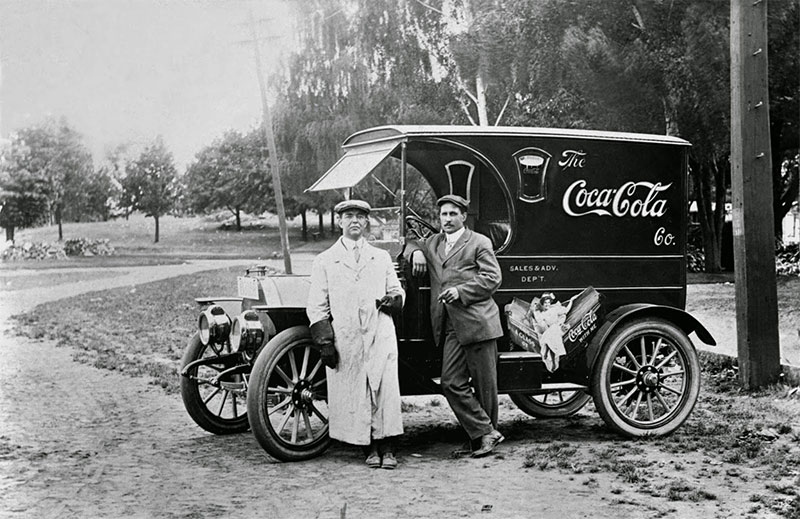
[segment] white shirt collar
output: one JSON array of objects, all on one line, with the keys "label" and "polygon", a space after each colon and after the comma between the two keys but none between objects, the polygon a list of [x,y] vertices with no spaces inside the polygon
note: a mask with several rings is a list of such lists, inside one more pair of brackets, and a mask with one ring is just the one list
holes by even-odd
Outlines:
[{"label": "white shirt collar", "polygon": [[343,244],[348,251],[352,251],[356,247],[362,250],[365,240],[363,237],[356,241],[346,237],[342,235],[341,239]]},{"label": "white shirt collar", "polygon": [[461,236],[465,231],[467,227],[463,227],[457,231],[454,232],[449,234],[446,233],[445,235],[447,243],[451,245],[455,243]]}]

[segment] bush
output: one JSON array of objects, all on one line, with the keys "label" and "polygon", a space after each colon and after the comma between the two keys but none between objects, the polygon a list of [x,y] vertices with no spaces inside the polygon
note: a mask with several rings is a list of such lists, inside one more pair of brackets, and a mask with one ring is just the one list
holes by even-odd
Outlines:
[{"label": "bush", "polygon": [[779,247],[776,252],[776,269],[778,275],[793,276],[800,276],[800,244],[793,244]]},{"label": "bush", "polygon": [[705,257],[702,249],[688,243],[687,248],[687,270],[690,272],[704,272],[705,268]]},{"label": "bush", "polygon": [[[800,244],[792,244],[784,246],[777,246],[775,257],[776,265],[776,274],[780,276],[800,276]],[[703,249],[687,243],[687,272],[703,272],[705,269],[705,261]]]}]

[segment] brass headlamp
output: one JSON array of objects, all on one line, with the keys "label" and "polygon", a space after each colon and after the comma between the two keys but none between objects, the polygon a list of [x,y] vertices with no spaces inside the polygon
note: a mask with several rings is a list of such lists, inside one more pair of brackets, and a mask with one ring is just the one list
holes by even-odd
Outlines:
[{"label": "brass headlamp", "polygon": [[231,320],[223,308],[219,305],[214,304],[205,309],[199,316],[198,323],[200,341],[205,345],[224,342],[230,332],[231,324]]}]

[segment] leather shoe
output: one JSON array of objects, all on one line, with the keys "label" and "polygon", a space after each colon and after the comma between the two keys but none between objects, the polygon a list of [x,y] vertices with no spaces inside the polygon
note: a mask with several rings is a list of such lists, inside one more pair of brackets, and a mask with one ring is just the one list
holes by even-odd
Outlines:
[{"label": "leather shoe", "polygon": [[365,461],[368,467],[373,468],[381,468],[381,457],[376,449],[373,448],[368,455]]},{"label": "leather shoe", "polygon": [[492,430],[491,432],[481,437],[481,444],[479,448],[472,453],[472,457],[476,458],[485,456],[491,453],[497,445],[503,441],[504,439],[503,435],[497,430]]},{"label": "leather shoe", "polygon": [[381,467],[384,469],[391,470],[395,469],[397,467],[398,463],[393,453],[389,452],[383,454]]}]

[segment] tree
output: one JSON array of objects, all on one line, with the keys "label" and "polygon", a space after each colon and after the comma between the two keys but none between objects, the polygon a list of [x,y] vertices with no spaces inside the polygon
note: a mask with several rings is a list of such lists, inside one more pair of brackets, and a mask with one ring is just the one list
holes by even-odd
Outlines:
[{"label": "tree", "polygon": [[197,154],[196,159],[188,168],[184,184],[188,206],[193,210],[200,213],[217,209],[227,209],[235,217],[237,230],[241,230],[241,211],[256,213],[269,209],[274,211],[275,206],[268,163],[265,159],[266,149],[261,132],[255,131],[243,135],[235,131],[230,131]]},{"label": "tree", "polygon": [[10,146],[0,157],[0,224],[6,231],[6,241],[13,241],[16,228],[26,227],[41,221],[46,215],[48,206],[47,189],[47,183],[45,179],[33,174],[20,165],[27,162],[26,156],[30,151],[20,139],[19,135],[15,135]]},{"label": "tree", "polygon": [[83,143],[82,136],[68,125],[64,119],[59,120],[49,119],[40,124],[20,130],[17,135],[19,142],[27,148],[27,152],[18,158],[17,167],[27,170],[32,176],[46,181],[47,187],[48,214],[58,224],[58,239],[63,241],[63,231],[62,222],[63,214],[71,193],[81,191],[72,188],[81,184],[93,171],[92,155]]},{"label": "tree", "polygon": [[159,219],[173,208],[178,188],[178,179],[173,157],[166,147],[162,138],[158,137],[153,143],[145,148],[136,160],[129,163],[126,167],[126,176],[123,181],[123,190],[135,209],[143,211],[146,216],[153,216],[155,223],[155,243],[159,243]]},{"label": "tree", "polygon": [[782,240],[782,220],[797,200],[800,177],[798,169],[798,146],[800,138],[798,131],[798,115],[800,107],[800,3],[796,0],[769,3],[768,20],[769,99],[770,105],[770,133],[772,164],[774,220],[776,239]]}]

